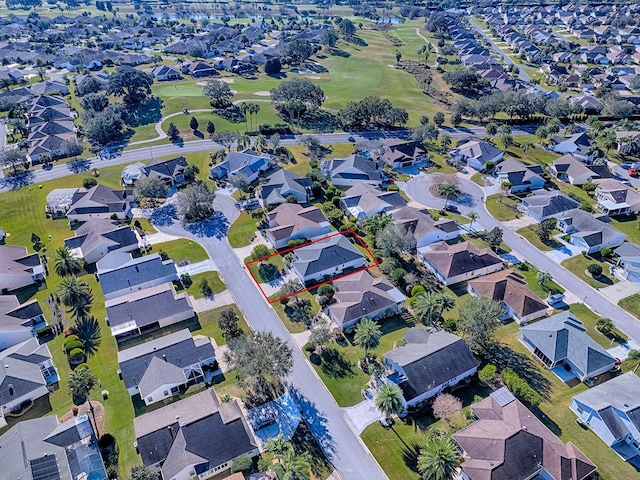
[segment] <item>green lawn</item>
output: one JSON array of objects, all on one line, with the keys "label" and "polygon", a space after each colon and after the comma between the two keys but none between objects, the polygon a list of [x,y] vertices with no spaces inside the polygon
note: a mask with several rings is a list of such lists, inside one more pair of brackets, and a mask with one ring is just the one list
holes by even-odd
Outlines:
[{"label": "green lawn", "polygon": [[467,216],[453,212],[446,211],[442,214],[440,210],[435,209],[431,209],[430,213],[434,221],[441,220],[450,219],[455,221],[459,224],[469,224],[471,221]]},{"label": "green lawn", "polygon": [[198,334],[207,336],[213,338],[218,346],[226,344],[226,339],[223,337],[222,332],[218,324],[221,312],[231,309],[239,316],[239,326],[243,331],[248,332],[250,330],[242,314],[236,304],[225,306],[206,311],[198,314],[198,320],[201,327],[200,329],[192,331],[193,335]]},{"label": "green lawn", "polygon": [[578,319],[582,321],[587,330],[587,334],[600,345],[604,348],[610,348],[615,345],[626,342],[628,337],[616,328],[611,333],[606,335],[601,333],[596,330],[596,325],[600,316],[594,312],[585,305],[581,303],[577,303],[575,304],[571,304],[569,309]]},{"label": "green lawn", "polygon": [[527,283],[528,288],[531,290],[543,300],[545,300],[550,295],[559,293],[563,293],[566,291],[553,280],[546,282],[544,286],[540,285],[535,275],[540,271],[528,263],[523,263],[520,267],[515,270],[524,277]]},{"label": "green lawn", "polygon": [[627,236],[626,240],[630,242],[636,243],[640,243],[640,230],[637,219],[631,215],[627,217],[617,217],[611,218],[611,226],[615,228],[623,233]]},{"label": "green lawn", "polygon": [[[541,241],[537,233],[537,225],[530,225],[519,229],[515,232],[523,237],[533,245],[537,248],[542,251],[550,251],[561,247],[562,243],[558,241],[553,238],[550,238],[548,242],[544,243]],[[554,228],[549,237],[556,235],[561,232]]]},{"label": "green lawn", "polygon": [[[471,234],[465,234],[461,237],[463,241],[468,241],[480,249],[489,248],[489,245],[486,240],[487,232],[479,232]],[[507,253],[511,252],[511,248],[507,246],[504,242],[501,242],[497,252],[499,254]]]},{"label": "green lawn", "polygon": [[[578,255],[563,261],[561,265],[578,277],[594,288],[603,288],[618,282],[618,279],[609,273],[610,264],[602,261],[599,257]],[[586,270],[589,265],[594,263],[602,266],[603,271],[601,276],[597,279],[592,277]]]},{"label": "green lawn", "polygon": [[231,246],[235,248],[243,247],[249,245],[257,230],[257,221],[250,212],[243,211],[235,221],[228,229],[227,237]]},{"label": "green lawn", "polygon": [[484,177],[485,175],[479,172],[477,172],[471,177],[471,181],[482,187],[486,186],[485,185]]},{"label": "green lawn", "polygon": [[634,294],[619,301],[618,305],[623,308],[636,317],[640,319],[640,294]]},{"label": "green lawn", "polygon": [[[280,255],[273,255],[267,260],[260,262],[254,262],[249,264],[248,267],[254,277],[257,281],[262,283],[270,281],[270,279],[266,279],[261,276],[259,267],[261,263],[274,265],[278,270],[283,270],[284,264],[283,257]],[[248,257],[244,259],[245,264],[246,263],[251,261],[251,257]]]},{"label": "green lawn", "polygon": [[204,297],[200,291],[200,285],[203,280],[207,280],[212,290],[214,295],[228,289],[216,271],[209,271],[190,276],[193,283],[186,291],[196,299]]},{"label": "green lawn", "polygon": [[[523,162],[541,165],[549,165],[561,155],[548,150],[541,145],[537,136],[532,135],[527,136],[520,136],[516,137],[517,144],[509,147],[506,152],[507,155]],[[522,145],[527,142],[534,144],[526,152],[522,149]]]},{"label": "green lawn", "polygon": [[[517,339],[519,327],[514,321],[498,328],[497,335],[502,345],[509,348],[511,353],[505,357],[505,362],[511,361],[523,368],[530,383],[538,387],[538,392],[543,395],[544,400],[540,407],[540,412],[533,412],[564,442],[572,442],[598,466],[598,470],[602,478],[606,480],[615,480],[623,478],[635,478],[637,472],[602,442],[591,429],[585,430],[575,423],[576,416],[569,408],[572,396],[584,391],[589,387],[581,383],[571,388],[561,381],[551,372],[532,359],[532,355]],[[577,315],[584,321],[582,313]],[[582,305],[571,309],[580,309]],[[593,329],[587,325],[589,332]],[[604,374],[603,379],[608,377]]]},{"label": "green lawn", "polygon": [[516,210],[510,206],[515,206],[519,204],[512,199],[501,194],[496,194],[486,197],[486,207],[489,213],[495,218],[500,221],[509,221],[518,218]]},{"label": "green lawn", "polygon": [[[352,335],[347,335],[347,340],[344,345],[332,344],[326,348],[330,354],[326,356],[327,361],[319,364],[312,362],[316,371],[341,407],[352,406],[363,400],[361,392],[370,378],[369,374],[364,373],[358,366],[358,362],[363,355],[363,350],[353,342]],[[397,315],[386,320],[379,322],[383,333],[379,346],[371,352],[380,358],[387,352],[393,349],[396,342],[401,338],[403,333],[414,325],[412,315]]]},{"label": "green lawn", "polygon": [[162,250],[172,259],[177,263],[187,260],[192,264],[205,260],[209,258],[205,250],[196,242],[186,239],[177,239],[166,242],[164,242],[153,245],[150,253],[156,253]]},{"label": "green lawn", "polygon": [[[289,332],[294,333],[300,333],[308,329],[305,324],[301,322],[294,322],[286,314],[284,305],[278,301],[279,302],[272,303],[272,307],[276,313],[278,315]],[[320,308],[316,301],[314,296],[308,291],[297,294],[297,297],[310,301],[312,306],[312,315],[315,315],[319,312]],[[280,297],[277,293],[269,298],[274,299]]]}]

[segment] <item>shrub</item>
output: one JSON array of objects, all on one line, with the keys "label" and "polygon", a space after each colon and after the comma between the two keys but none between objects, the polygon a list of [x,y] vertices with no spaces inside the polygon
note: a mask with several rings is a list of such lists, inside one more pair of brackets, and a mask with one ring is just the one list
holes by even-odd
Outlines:
[{"label": "shrub", "polygon": [[497,375],[497,366],[490,364],[488,364],[479,371],[478,376],[479,380],[484,383],[488,384],[492,383],[495,379]]},{"label": "shrub", "polygon": [[608,258],[612,255],[613,251],[611,248],[606,248],[606,247],[602,249],[600,253],[602,257]]},{"label": "shrub", "polygon": [[457,324],[455,320],[453,319],[447,319],[442,325],[443,329],[449,332],[455,332],[457,329]]},{"label": "shrub", "polygon": [[80,361],[85,358],[85,353],[83,349],[79,348],[74,348],[69,354],[69,359],[72,361],[76,362]]},{"label": "shrub", "polygon": [[394,184],[390,184],[386,189],[388,191],[398,191],[400,190],[398,185]]},{"label": "shrub", "polygon": [[86,369],[90,368],[89,367],[86,363],[79,363],[75,368],[75,370]]},{"label": "shrub", "polygon": [[501,373],[502,380],[507,388],[517,397],[521,400],[533,406],[538,406],[542,400],[541,396],[532,388],[510,368],[506,368]]},{"label": "shrub", "polygon": [[330,284],[322,284],[318,289],[318,295],[320,295],[325,296],[330,298],[334,296],[335,292],[334,287]]},{"label": "shrub", "polygon": [[232,462],[231,473],[242,472],[248,472],[251,470],[253,463],[251,458],[245,455],[237,458]]},{"label": "shrub", "polygon": [[213,291],[209,283],[205,278],[201,283],[200,286],[200,290],[201,294],[205,297],[209,297],[213,295]]},{"label": "shrub", "polygon": [[190,288],[193,283],[193,281],[188,273],[184,273],[180,275],[180,280],[184,288],[186,289]]},{"label": "shrub", "polygon": [[399,265],[398,261],[392,257],[388,257],[383,260],[379,267],[382,273],[386,275],[390,275],[394,269],[398,267]]},{"label": "shrub", "polygon": [[592,276],[596,277],[601,275],[603,270],[602,266],[598,264],[594,263],[588,265],[587,270]]},{"label": "shrub", "polygon": [[425,288],[421,285],[414,285],[411,290],[411,297],[415,297],[425,292]]},{"label": "shrub", "polygon": [[395,283],[400,283],[407,272],[402,268],[395,268],[392,273],[392,281]]},{"label": "shrub", "polygon": [[84,181],[82,182],[83,186],[85,189],[89,189],[97,185],[97,183],[98,183],[96,179],[92,177],[88,177],[82,180]]},{"label": "shrub", "polygon": [[158,254],[164,262],[165,261],[169,259],[169,255],[164,251],[159,249]]},{"label": "shrub", "polygon": [[73,334],[66,336],[63,342],[63,346],[65,346],[74,341],[78,341],[79,339],[79,337],[77,335]]},{"label": "shrub", "polygon": [[271,249],[270,249],[265,245],[262,244],[258,245],[252,250],[251,257],[252,260],[257,260],[261,258],[265,257],[272,253]]},{"label": "shrub", "polygon": [[295,247],[302,245],[307,242],[307,239],[301,238],[299,239],[294,239],[289,241],[287,245],[292,248]]},{"label": "shrub", "polygon": [[71,355],[72,350],[81,349],[81,351],[83,347],[83,343],[79,340],[74,340],[74,341],[68,343],[68,344],[64,345],[65,352],[69,355]]},{"label": "shrub", "polygon": [[586,192],[592,192],[596,190],[596,184],[587,182],[582,185],[582,189]]}]

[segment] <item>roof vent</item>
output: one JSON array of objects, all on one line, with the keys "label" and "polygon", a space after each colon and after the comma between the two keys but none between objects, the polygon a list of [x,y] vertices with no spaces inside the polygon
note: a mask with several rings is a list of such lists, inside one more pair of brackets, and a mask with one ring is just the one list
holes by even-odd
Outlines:
[{"label": "roof vent", "polygon": [[527,429],[527,427],[523,425],[522,428],[522,430],[526,431]]}]

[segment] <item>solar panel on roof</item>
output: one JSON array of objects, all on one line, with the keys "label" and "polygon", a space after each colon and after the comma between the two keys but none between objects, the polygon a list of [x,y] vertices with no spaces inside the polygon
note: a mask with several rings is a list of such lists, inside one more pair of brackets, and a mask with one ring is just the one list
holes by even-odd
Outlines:
[{"label": "solar panel on roof", "polygon": [[515,398],[510,391],[504,387],[492,393],[491,396],[501,407],[503,407],[512,402]]},{"label": "solar panel on roof", "polygon": [[33,480],[59,480],[61,479],[55,454],[30,460],[31,471]]}]

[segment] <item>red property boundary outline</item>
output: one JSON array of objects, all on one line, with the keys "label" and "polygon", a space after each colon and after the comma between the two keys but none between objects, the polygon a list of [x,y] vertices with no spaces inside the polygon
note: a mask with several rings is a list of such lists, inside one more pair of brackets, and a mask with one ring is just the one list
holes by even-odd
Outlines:
[{"label": "red property boundary outline", "polygon": [[[363,271],[377,267],[380,263],[371,252],[366,244],[356,232],[351,229],[347,229],[342,231],[336,232],[315,240],[307,242],[301,245],[285,249],[248,262],[243,262],[254,282],[258,287],[260,291],[268,302],[272,304],[280,301],[317,288],[325,284],[331,283],[336,280],[350,276]],[[260,283],[251,270],[249,266],[252,264],[264,261],[274,256],[286,254],[293,251],[316,243],[321,242],[339,235],[344,236],[348,233],[352,234],[360,246],[364,248],[373,263],[365,267],[360,268],[347,274],[343,274],[329,280],[307,287],[300,291],[271,300],[268,297],[262,288]]]}]

